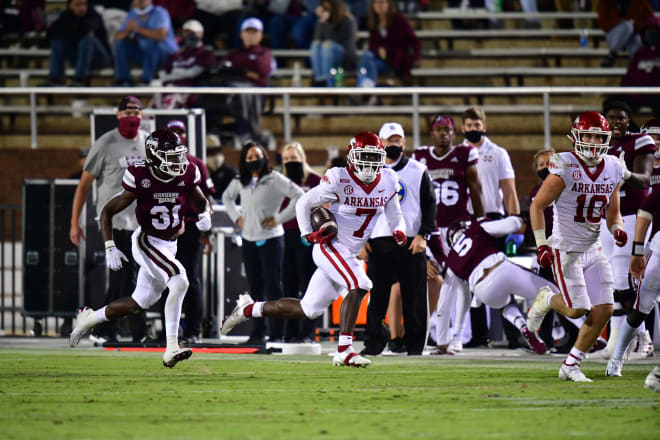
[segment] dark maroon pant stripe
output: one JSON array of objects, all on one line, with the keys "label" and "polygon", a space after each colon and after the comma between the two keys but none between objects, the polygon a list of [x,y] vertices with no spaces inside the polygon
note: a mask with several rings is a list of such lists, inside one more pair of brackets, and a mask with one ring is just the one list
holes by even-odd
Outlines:
[{"label": "dark maroon pant stripe", "polygon": [[[153,247],[148,245],[147,237],[145,233],[141,233],[138,239],[138,243],[141,249],[151,260],[155,264],[161,269],[170,277],[174,276],[175,273],[172,272],[172,268],[167,265],[162,263],[159,259],[154,256]],[[169,261],[166,258],[165,261]]]}]

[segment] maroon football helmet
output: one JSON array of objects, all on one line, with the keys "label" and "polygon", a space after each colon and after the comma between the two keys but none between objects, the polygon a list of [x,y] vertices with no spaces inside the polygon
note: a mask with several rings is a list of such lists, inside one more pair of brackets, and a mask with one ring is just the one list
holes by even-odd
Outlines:
[{"label": "maroon football helmet", "polygon": [[650,135],[654,138],[656,146],[655,159],[660,159],[660,119],[655,118],[650,120],[642,126],[641,131],[643,133]]},{"label": "maroon football helmet", "polygon": [[370,183],[374,181],[380,172],[385,163],[385,158],[386,154],[385,149],[380,139],[375,133],[369,132],[361,132],[351,139],[348,148],[348,152],[347,159],[350,167],[357,177],[364,183]]},{"label": "maroon football helmet", "polygon": [[[607,120],[604,116],[595,111],[588,111],[576,118],[573,124],[569,138],[573,141],[575,153],[584,161],[589,164],[598,164],[607,153],[612,133]],[[591,143],[582,141],[582,135],[587,133],[600,135],[602,139],[601,143]]]},{"label": "maroon football helmet", "polygon": [[182,142],[180,136],[170,129],[165,130],[157,130],[151,133],[145,142],[146,158],[146,162],[154,168],[159,170],[164,173],[173,177],[185,174],[189,163],[186,156],[187,148]]}]

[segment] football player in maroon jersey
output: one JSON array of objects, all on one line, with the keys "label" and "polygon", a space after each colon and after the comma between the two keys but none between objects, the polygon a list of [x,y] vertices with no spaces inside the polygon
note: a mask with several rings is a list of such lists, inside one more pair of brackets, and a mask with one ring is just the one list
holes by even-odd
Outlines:
[{"label": "football player in maroon jersey", "polygon": [[137,200],[136,215],[139,225],[132,237],[132,254],[140,266],[136,288],[131,296],[121,298],[97,310],[85,308],[78,313],[75,328],[70,335],[70,345],[74,347],[89,329],[102,322],[147,310],[159,300],[163,291],[168,287],[169,293],[165,306],[165,326],[167,345],[163,358],[163,366],[171,368],[178,362],[189,358],[193,352],[188,348],[182,350],[177,342],[182,303],[189,284],[184,266],[175,258],[177,247],[177,238],[181,231],[181,204],[184,196],[189,197],[199,212],[196,226],[201,232],[211,229],[210,206],[198,185],[201,181],[201,173],[195,165],[188,162],[186,155],[187,150],[176,133],[170,130],[156,130],[145,141],[146,162],[138,162],[127,169],[123,178],[124,191],[110,200],[102,210],[100,222],[106,249],[106,263],[111,270],[119,270],[127,257],[114,245],[111,224],[113,216]]},{"label": "football player in maroon jersey", "polygon": [[[621,209],[624,229],[629,236],[633,236],[636,214],[647,194],[652,172],[655,147],[654,141],[649,135],[642,133],[633,133],[629,131],[631,119],[631,109],[626,103],[614,101],[605,103],[603,114],[607,119],[613,134],[609,143],[608,153],[618,158],[625,167],[620,195]],[[610,322],[610,335],[607,346],[602,353],[607,359],[612,353],[620,327],[627,314],[631,311],[635,298],[635,291],[630,279],[628,270],[631,254],[631,242],[622,247],[615,246],[610,233],[602,226],[600,239],[603,246],[603,252],[610,262],[614,278],[614,315]],[[644,326],[641,331],[646,331]]]},{"label": "football player in maroon jersey", "polygon": [[660,183],[660,119],[655,118],[649,121],[641,128],[641,132],[650,135],[654,139],[656,146],[656,150],[654,156],[653,168],[650,185],[650,193],[657,188]]}]

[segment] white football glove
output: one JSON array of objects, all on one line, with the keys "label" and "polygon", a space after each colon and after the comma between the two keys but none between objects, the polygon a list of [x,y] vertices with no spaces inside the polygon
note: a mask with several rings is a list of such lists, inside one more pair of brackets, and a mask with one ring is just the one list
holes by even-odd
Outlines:
[{"label": "white football glove", "polygon": [[198,221],[195,223],[197,227],[200,231],[207,231],[211,229],[212,225],[211,218],[209,213],[205,211],[198,215]]},{"label": "white football glove", "polygon": [[124,253],[115,246],[114,241],[107,241],[106,244],[106,264],[108,268],[114,271],[121,269],[123,265],[122,260],[128,263],[128,260]]},{"label": "white football glove", "polygon": [[629,179],[630,178],[632,173],[627,168],[624,157],[625,153],[626,152],[621,152],[618,160],[620,165],[621,165],[623,172],[623,177],[622,177],[624,181]]}]

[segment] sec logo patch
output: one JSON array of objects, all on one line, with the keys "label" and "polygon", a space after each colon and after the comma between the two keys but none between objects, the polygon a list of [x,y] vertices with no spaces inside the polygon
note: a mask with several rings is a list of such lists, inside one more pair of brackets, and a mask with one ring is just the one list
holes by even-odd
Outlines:
[{"label": "sec logo patch", "polygon": [[576,180],[580,180],[581,178],[581,172],[579,170],[575,170],[574,172],[573,170],[573,179]]},{"label": "sec logo patch", "polygon": [[147,187],[148,189],[151,185],[151,183],[149,179],[143,179],[140,183],[141,186],[146,189]]},{"label": "sec logo patch", "polygon": [[352,185],[348,185],[344,187],[344,193],[347,194],[352,194],[354,191],[354,187],[353,189]]}]

